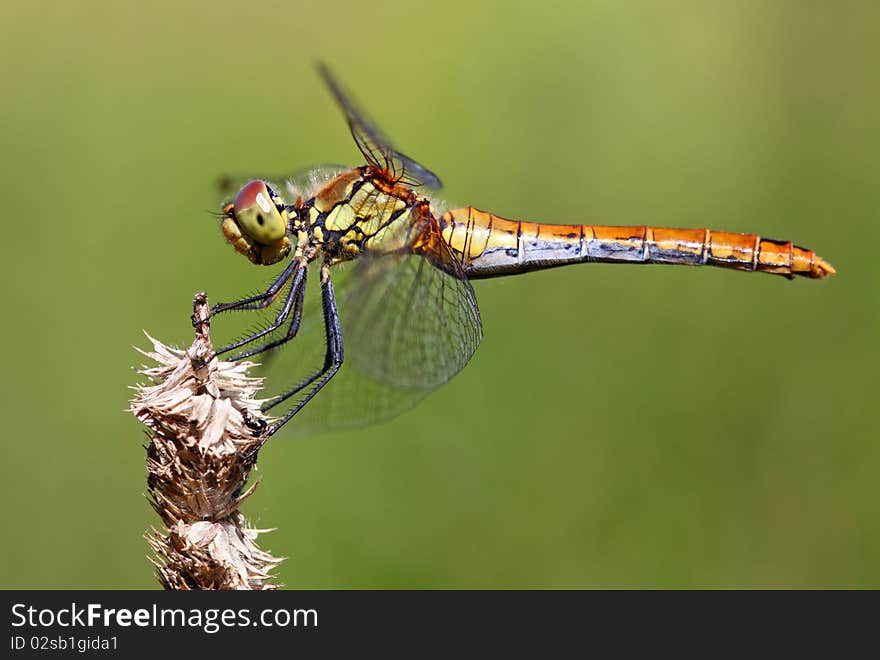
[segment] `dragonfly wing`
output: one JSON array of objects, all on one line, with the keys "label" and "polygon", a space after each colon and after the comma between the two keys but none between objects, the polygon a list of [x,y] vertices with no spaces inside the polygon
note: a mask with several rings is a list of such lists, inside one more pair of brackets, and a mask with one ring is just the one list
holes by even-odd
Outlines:
[{"label": "dragonfly wing", "polygon": [[[421,255],[395,253],[360,258],[353,263],[332,267],[331,274],[338,302],[345,350],[345,361],[336,377],[283,429],[281,433],[308,434],[319,431],[358,427],[390,419],[409,409],[460,371],[473,355],[482,337],[481,322],[473,289],[449,254],[445,270]],[[300,335],[277,353],[266,379],[268,394],[275,394],[302,379],[304,371],[319,367],[323,360],[323,325],[315,274],[310,274],[311,288]]]},{"label": "dragonfly wing", "polygon": [[439,190],[442,186],[440,179],[430,170],[394,148],[378,127],[361,112],[352,99],[343,89],[326,65],[318,64],[318,71],[346,116],[353,138],[369,164],[378,170],[387,173],[391,179],[413,186],[424,186],[433,190]]},{"label": "dragonfly wing", "polygon": [[466,365],[476,349],[481,338],[480,316],[473,290],[468,281],[443,271],[421,256],[415,255],[402,256],[388,255],[359,262],[344,295],[343,329],[348,328],[344,336],[351,348],[352,365],[374,380],[398,387],[432,390],[448,381]]},{"label": "dragonfly wing", "polygon": [[317,191],[341,172],[352,169],[352,167],[338,164],[323,164],[299,170],[291,174],[276,176],[265,176],[230,174],[221,175],[216,182],[217,189],[225,199],[232,199],[244,185],[253,180],[258,179],[268,182],[279,192],[286,203],[293,204],[297,196],[301,196],[306,199],[314,195]]}]

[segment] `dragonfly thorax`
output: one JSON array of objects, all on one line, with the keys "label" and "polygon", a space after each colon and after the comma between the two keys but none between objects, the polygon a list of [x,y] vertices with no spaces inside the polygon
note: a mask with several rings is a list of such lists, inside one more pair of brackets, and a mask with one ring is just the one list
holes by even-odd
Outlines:
[{"label": "dragonfly thorax", "polygon": [[290,252],[291,244],[287,235],[289,216],[284,202],[275,190],[262,180],[254,180],[242,187],[232,203],[227,203],[223,208],[222,232],[235,250],[247,257],[253,264],[270,265],[278,262]]},{"label": "dragonfly thorax", "polygon": [[418,197],[411,189],[384,181],[365,166],[340,173],[323,187],[298,210],[298,219],[302,221],[313,245],[320,250],[331,263],[353,259],[366,252],[375,256],[382,253],[406,251],[411,240],[414,208],[420,203]]}]

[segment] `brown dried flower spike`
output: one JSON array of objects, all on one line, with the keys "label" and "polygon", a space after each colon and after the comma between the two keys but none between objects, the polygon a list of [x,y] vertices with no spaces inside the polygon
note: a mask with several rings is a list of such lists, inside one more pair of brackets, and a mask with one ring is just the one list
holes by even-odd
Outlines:
[{"label": "brown dried flower spike", "polygon": [[142,353],[160,365],[138,371],[149,378],[153,385],[138,385],[129,410],[147,426],[151,445],[147,448],[148,490],[152,505],[161,518],[166,530],[152,529],[146,536],[156,556],[157,577],[165,589],[181,590],[198,589],[275,589],[270,573],[282,560],[260,549],[255,542],[258,534],[267,531],[248,528],[238,506],[255,490],[256,483],[244,490],[250,471],[254,467],[261,442],[249,426],[265,421],[259,409],[261,401],[254,398],[263,381],[246,375],[253,363],[205,360],[213,353],[209,333],[207,296],[199,292],[194,301],[195,319],[199,321],[194,342],[188,351],[170,348],[150,337],[155,350]]}]

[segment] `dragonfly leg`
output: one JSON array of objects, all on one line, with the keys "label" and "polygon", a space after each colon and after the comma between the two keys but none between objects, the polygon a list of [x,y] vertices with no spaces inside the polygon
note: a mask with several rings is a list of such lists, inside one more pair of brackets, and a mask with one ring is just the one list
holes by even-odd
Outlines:
[{"label": "dragonfly leg", "polygon": [[[272,283],[265,292],[236,301],[228,303],[218,303],[211,307],[209,318],[223,312],[233,310],[258,310],[267,308],[274,302],[278,294],[297,268],[301,267],[301,263],[295,258],[281,273]],[[193,318],[194,326],[197,321]]]},{"label": "dragonfly leg", "polygon": [[331,379],[337,372],[344,359],[344,352],[341,328],[333,286],[328,274],[328,269],[326,265],[322,268],[322,303],[325,327],[326,352],[323,367],[293,388],[263,404],[261,410],[265,412],[290,398],[310,385],[312,386],[305,397],[301,400],[266,432],[266,439],[276,432],[302,409]]},{"label": "dragonfly leg", "polygon": [[[291,293],[293,297],[293,315],[287,331],[284,336],[261,345],[256,348],[252,349],[229,358],[229,361],[236,361],[250,357],[284,344],[294,338],[297,334],[300,326],[305,289],[305,281],[307,270],[301,270],[303,282],[299,286],[295,281],[292,286]],[[273,327],[266,328],[266,335],[272,332],[285,320],[281,318],[281,322]],[[285,300],[285,307],[289,302]]]},{"label": "dragonfly leg", "polygon": [[[255,333],[215,351],[214,355],[218,356],[257,340],[277,330],[286,320],[290,314],[295,302],[302,299],[300,292],[304,287],[307,269],[304,264],[298,264],[302,267],[297,269],[292,281],[283,305],[274,322],[267,327]],[[255,351],[251,353],[245,353],[233,357],[232,361],[236,360],[261,351]],[[300,312],[296,311],[294,315],[295,320],[299,316]]]}]

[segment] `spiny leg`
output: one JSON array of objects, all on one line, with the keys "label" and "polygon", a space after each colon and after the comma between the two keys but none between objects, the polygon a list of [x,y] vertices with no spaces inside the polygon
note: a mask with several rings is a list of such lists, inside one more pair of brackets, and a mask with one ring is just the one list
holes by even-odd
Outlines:
[{"label": "spiny leg", "polygon": [[[298,292],[304,288],[305,278],[307,267],[304,262],[294,261],[292,265],[298,266],[283,305],[274,322],[267,327],[242,339],[217,350],[214,355],[218,356],[250,343],[275,331],[284,323],[290,314],[296,300],[301,298]],[[232,357],[233,361],[247,356],[249,354],[243,354]]]},{"label": "spiny leg", "polygon": [[258,310],[267,308],[274,302],[278,294],[297,268],[301,268],[301,264],[298,259],[293,259],[291,262],[270,285],[265,292],[236,301],[228,303],[219,303],[214,305],[211,309],[209,318],[223,312],[233,310]]},{"label": "spiny leg", "polygon": [[265,435],[266,440],[275,433],[301,410],[330,380],[337,372],[344,359],[344,352],[341,328],[333,286],[328,273],[328,265],[324,264],[321,271],[322,285],[322,307],[324,316],[326,349],[324,364],[319,370],[290,390],[263,404],[261,410],[265,412],[285,401],[313,383],[314,384],[302,400],[271,427]]},{"label": "spiny leg", "polygon": [[[297,335],[300,325],[302,314],[303,304],[306,286],[305,281],[307,270],[303,268],[303,282],[293,294],[294,298],[293,303],[293,315],[287,331],[283,337],[268,342],[256,348],[234,356],[228,359],[230,361],[235,361],[247,358],[284,344],[292,339]],[[267,331],[271,332],[271,328]]]}]

